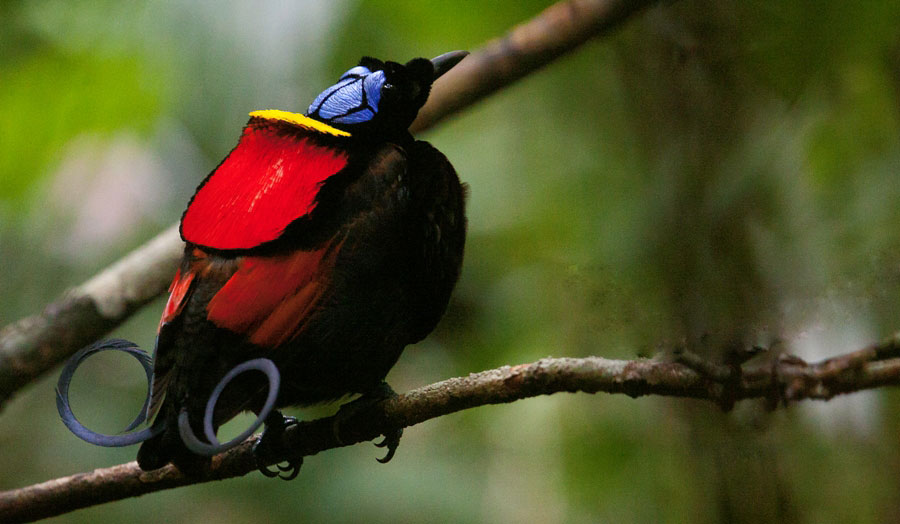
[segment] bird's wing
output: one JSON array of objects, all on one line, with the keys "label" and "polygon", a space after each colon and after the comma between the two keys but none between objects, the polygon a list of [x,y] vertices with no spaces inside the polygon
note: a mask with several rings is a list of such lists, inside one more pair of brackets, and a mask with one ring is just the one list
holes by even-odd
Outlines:
[{"label": "bird's wing", "polygon": [[207,307],[208,318],[214,325],[245,335],[252,344],[263,347],[274,348],[300,334],[329,286],[336,257],[343,244],[335,237],[318,249],[307,251],[298,251],[276,256],[242,256],[237,270],[210,301]]},{"label": "bird's wing", "polygon": [[[198,248],[194,248],[185,265],[177,272],[170,289],[170,296],[161,319],[155,354],[148,419],[156,415],[161,405],[175,366],[174,341],[185,321],[196,322],[183,318],[186,305],[194,298],[197,287],[205,289],[196,300],[206,300],[203,296],[213,293],[206,307],[206,319],[217,327],[227,329],[245,337],[249,342],[262,347],[275,348],[300,334],[328,288],[335,259],[342,245],[336,236],[316,249],[273,256],[247,256],[227,258],[209,254]],[[197,314],[195,306],[190,314]]]},{"label": "bird's wing", "polygon": [[169,288],[170,295],[159,324],[156,346],[154,353],[154,367],[150,391],[150,400],[147,411],[147,420],[151,420],[159,412],[171,374],[172,363],[166,356],[166,347],[174,329],[174,322],[181,314],[190,296],[196,272],[188,269],[179,268]]}]

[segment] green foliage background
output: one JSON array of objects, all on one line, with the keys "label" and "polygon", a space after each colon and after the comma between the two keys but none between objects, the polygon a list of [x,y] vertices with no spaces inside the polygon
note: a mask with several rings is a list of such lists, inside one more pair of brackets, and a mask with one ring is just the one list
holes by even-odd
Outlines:
[{"label": "green foliage background", "polygon": [[[406,352],[388,379],[400,391],[458,375],[550,355],[631,358],[683,339],[714,358],[726,343],[766,344],[813,360],[856,349],[900,328],[900,6],[896,1],[789,0],[785,2],[683,0],[651,10],[424,135],[448,156],[470,188],[470,233],[463,276],[446,317],[434,335]],[[544,1],[474,2],[123,3],[106,1],[0,2],[0,325],[28,315],[177,219],[194,187],[233,146],[249,111],[266,107],[303,111],[310,100],[364,54],[400,60],[478,46],[542,10]],[[387,467],[374,462],[380,451],[364,444],[311,457],[294,483],[273,482],[260,475],[159,493],[76,512],[56,522],[234,522],[267,521],[411,522],[880,522],[900,520],[900,423],[897,392],[886,390],[771,412],[751,402],[726,415],[704,402],[564,394],[463,412],[408,429],[397,456]],[[0,490],[132,460],[136,449],[98,449],[76,439],[57,421],[51,376],[26,388],[0,414]],[[89,363],[72,389],[78,416],[106,432],[124,426],[140,404],[144,387],[139,369],[114,356]],[[157,302],[114,333],[151,348],[162,302]]]}]

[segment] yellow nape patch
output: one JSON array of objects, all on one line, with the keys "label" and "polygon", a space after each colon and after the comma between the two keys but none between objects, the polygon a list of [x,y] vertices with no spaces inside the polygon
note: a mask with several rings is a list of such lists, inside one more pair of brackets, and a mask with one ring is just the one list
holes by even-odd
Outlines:
[{"label": "yellow nape patch", "polygon": [[334,128],[304,115],[280,110],[269,109],[267,110],[260,110],[249,113],[249,116],[262,118],[272,120],[279,120],[301,127],[320,132],[336,136],[347,137],[351,136],[350,133]]}]

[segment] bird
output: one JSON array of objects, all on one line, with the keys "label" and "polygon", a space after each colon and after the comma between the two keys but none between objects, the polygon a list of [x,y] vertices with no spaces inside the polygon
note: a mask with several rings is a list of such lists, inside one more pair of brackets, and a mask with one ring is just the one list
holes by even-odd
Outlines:
[{"label": "bird", "polygon": [[[252,112],[236,146],[198,186],[180,220],[180,234],[186,245],[158,326],[146,417],[162,430],[142,443],[136,459],[142,470],[154,470],[171,463],[187,474],[202,470],[210,461],[187,448],[179,432],[178,418],[183,415],[194,434],[204,434],[203,417],[212,391],[233,368],[250,359],[263,358],[273,362],[281,376],[274,411],[265,419],[266,429],[256,451],[264,453],[267,433],[279,433],[296,421],[281,414],[279,408],[333,402],[352,395],[377,401],[392,393],[384,379],[407,345],[420,341],[432,331],[444,313],[461,270],[467,225],[465,206],[467,190],[448,159],[428,142],[416,140],[408,129],[429,95],[433,82],[468,55],[456,50],[433,59],[415,58],[403,64],[365,57],[313,100],[305,114],[271,109]],[[243,411],[260,412],[270,386],[259,373],[243,373],[232,381],[216,400],[211,422],[214,430]],[[389,458],[399,442],[399,430],[385,437]],[[294,457],[280,470],[296,474],[303,457]],[[278,473],[262,465],[259,470],[272,477]]]}]

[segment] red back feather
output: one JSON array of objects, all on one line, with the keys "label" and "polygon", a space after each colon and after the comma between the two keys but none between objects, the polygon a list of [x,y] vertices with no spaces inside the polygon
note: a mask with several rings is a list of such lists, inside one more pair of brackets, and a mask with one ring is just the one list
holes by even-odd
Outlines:
[{"label": "red back feather", "polygon": [[238,145],[200,187],[193,198],[182,220],[182,235],[186,241],[215,249],[248,249],[277,238],[291,222],[311,212],[315,206],[315,198],[322,182],[342,169],[348,162],[344,152],[313,143],[310,137],[312,132],[280,122],[252,119],[244,130]]},{"label": "red back feather", "polygon": [[186,299],[191,284],[195,275],[192,271],[182,276],[181,269],[178,269],[172,282],[169,288],[170,295],[159,323],[160,328],[164,323],[169,322],[179,315],[187,302]]},{"label": "red back feather", "polygon": [[208,319],[217,325],[245,335],[255,344],[266,347],[276,347],[300,333],[309,315],[318,304],[329,284],[335,257],[341,246],[330,243],[322,248],[311,251],[300,251],[273,257],[243,257],[238,269],[212,299],[207,307]]}]

